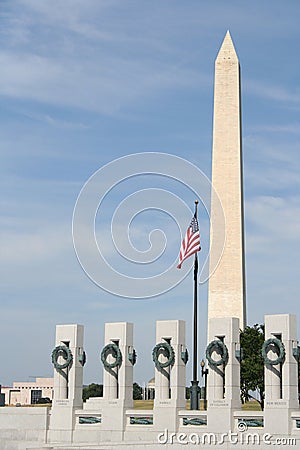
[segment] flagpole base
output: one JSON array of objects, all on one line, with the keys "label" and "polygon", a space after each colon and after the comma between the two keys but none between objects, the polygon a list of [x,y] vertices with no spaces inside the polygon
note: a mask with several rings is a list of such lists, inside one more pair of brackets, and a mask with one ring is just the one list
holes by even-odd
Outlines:
[{"label": "flagpole base", "polygon": [[191,381],[190,394],[190,410],[199,410],[199,395],[200,389],[198,385],[199,381]]}]

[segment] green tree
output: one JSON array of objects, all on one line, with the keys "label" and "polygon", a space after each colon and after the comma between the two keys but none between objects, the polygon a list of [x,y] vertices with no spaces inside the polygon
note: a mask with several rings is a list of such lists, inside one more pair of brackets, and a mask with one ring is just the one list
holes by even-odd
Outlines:
[{"label": "green tree", "polygon": [[84,403],[88,398],[93,397],[102,397],[103,395],[103,385],[93,383],[83,388],[83,394],[82,396]]},{"label": "green tree", "polygon": [[140,387],[138,383],[134,382],[133,385],[133,399],[136,400],[141,400],[143,398],[142,395],[142,387]]},{"label": "green tree", "polygon": [[189,400],[190,398],[190,387],[187,386],[186,388],[185,395],[186,400]]},{"label": "green tree", "polygon": [[[241,364],[241,396],[242,402],[248,401],[252,398],[258,401],[263,411],[264,407],[264,365],[261,351],[264,340],[264,325],[255,324],[253,327],[247,326],[244,331],[241,331],[240,336],[240,341],[243,354],[243,358]],[[259,395],[259,399],[257,399],[248,392],[250,391],[256,391]]]}]

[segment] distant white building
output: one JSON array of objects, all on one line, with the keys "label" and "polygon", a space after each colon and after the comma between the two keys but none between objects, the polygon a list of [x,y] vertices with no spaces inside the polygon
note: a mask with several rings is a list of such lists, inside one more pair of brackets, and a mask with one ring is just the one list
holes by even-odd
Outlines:
[{"label": "distant white building", "polygon": [[54,383],[53,378],[36,378],[36,380],[31,382],[13,382],[13,387],[9,387],[1,386],[1,393],[5,395],[5,404],[8,405],[17,405],[15,404],[26,405],[35,404],[38,399],[48,397],[51,401],[53,398],[53,389]]},{"label": "distant white building", "polygon": [[144,390],[144,400],[154,400],[155,396],[155,376],[148,381],[148,382]]}]

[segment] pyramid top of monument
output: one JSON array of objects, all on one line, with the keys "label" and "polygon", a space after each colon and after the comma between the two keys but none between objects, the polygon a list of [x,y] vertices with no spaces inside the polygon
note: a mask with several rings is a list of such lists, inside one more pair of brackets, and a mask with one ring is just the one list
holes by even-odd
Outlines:
[{"label": "pyramid top of monument", "polygon": [[223,41],[216,59],[216,61],[220,62],[222,60],[226,60],[230,59],[234,61],[238,61],[238,57],[231,37],[229,30],[228,30]]}]

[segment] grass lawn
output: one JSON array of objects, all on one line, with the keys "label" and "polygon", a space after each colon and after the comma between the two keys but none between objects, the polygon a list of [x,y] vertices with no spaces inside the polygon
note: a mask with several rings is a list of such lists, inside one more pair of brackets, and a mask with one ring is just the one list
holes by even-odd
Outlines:
[{"label": "grass lawn", "polygon": [[261,409],[260,405],[257,401],[253,400],[252,401],[246,402],[246,403],[242,405],[242,410],[255,411],[261,411]]},{"label": "grass lawn", "polygon": [[134,400],[134,408],[137,409],[142,410],[153,409],[153,405],[154,401],[152,400]]}]

